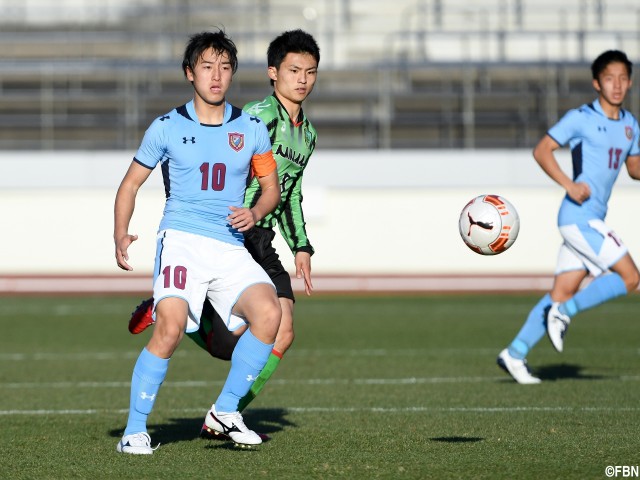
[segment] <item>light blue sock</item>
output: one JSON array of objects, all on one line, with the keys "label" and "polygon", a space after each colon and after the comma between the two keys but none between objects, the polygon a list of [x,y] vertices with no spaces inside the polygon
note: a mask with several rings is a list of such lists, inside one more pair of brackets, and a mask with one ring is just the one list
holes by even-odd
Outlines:
[{"label": "light blue sock", "polygon": [[559,311],[571,317],[582,311],[592,308],[614,298],[625,295],[627,292],[626,286],[621,276],[615,272],[597,277],[586,287],[578,292],[571,299],[559,305]]},{"label": "light blue sock", "polygon": [[265,366],[274,344],[266,344],[257,339],[252,333],[250,329],[248,329],[240,338],[233,352],[231,360],[231,367],[227,379],[219,396],[215,403],[216,410],[220,412],[234,412],[238,410],[239,401],[248,393],[256,378]]},{"label": "light blue sock", "polygon": [[546,294],[533,308],[530,312],[526,321],[517,335],[508,348],[509,354],[516,359],[525,359],[529,352],[540,340],[546,334],[546,316],[547,308],[552,304],[550,294]]},{"label": "light blue sock", "polygon": [[153,354],[144,348],[138,358],[133,371],[131,386],[129,418],[124,434],[127,435],[135,433],[147,431],[146,421],[153,407],[159,389],[166,375],[168,369],[169,359],[163,359]]}]

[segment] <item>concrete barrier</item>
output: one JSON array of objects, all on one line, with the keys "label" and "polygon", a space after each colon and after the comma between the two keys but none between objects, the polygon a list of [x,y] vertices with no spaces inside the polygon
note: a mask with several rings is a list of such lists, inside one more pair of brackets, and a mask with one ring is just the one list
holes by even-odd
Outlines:
[{"label": "concrete barrier", "polygon": [[[304,180],[304,204],[309,235],[317,252],[313,259],[313,273],[320,275],[419,275],[548,275],[553,273],[560,238],[555,225],[557,209],[563,193],[537,166],[528,151],[320,151],[314,154]],[[118,275],[122,273],[115,264],[112,234],[114,197],[118,185],[132,158],[132,152],[1,152],[0,157],[0,209],[3,219],[3,233],[0,237],[0,276],[23,275]],[[520,236],[511,249],[499,256],[483,257],[466,248],[459,237],[457,224],[459,212],[470,198],[481,193],[495,193],[505,196],[515,205],[521,218]],[[141,238],[130,247],[130,260],[137,275],[149,275],[153,266],[156,231],[164,203],[164,193],[159,171],[155,171],[140,191],[130,231]],[[640,225],[635,220],[635,207],[640,204],[640,191],[624,170],[610,202],[610,213],[607,220],[634,253],[640,253]],[[292,273],[294,260],[278,235],[277,245],[284,263]],[[560,156],[564,166],[568,165],[568,155],[564,151]]]}]

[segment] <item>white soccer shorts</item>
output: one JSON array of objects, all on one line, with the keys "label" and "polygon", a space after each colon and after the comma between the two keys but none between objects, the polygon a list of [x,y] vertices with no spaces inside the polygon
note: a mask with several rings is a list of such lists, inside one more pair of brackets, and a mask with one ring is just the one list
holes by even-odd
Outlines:
[{"label": "white soccer shorts", "polygon": [[570,271],[586,269],[595,277],[607,271],[629,251],[619,237],[602,220],[592,219],[586,224],[576,224],[561,226],[559,229],[564,242],[559,251],[556,269],[556,274]]},{"label": "white soccer shorts", "polygon": [[204,301],[207,297],[226,324],[228,329],[232,331],[246,324],[245,320],[231,312],[238,299],[247,288],[256,284],[265,283],[275,287],[267,274],[253,259],[247,250],[241,245],[235,245],[207,237],[171,229],[167,229],[158,233],[154,274],[153,293],[156,306],[161,299],[169,297],[178,297],[184,299],[189,304],[189,317],[187,323],[186,332],[192,332],[198,329]]}]

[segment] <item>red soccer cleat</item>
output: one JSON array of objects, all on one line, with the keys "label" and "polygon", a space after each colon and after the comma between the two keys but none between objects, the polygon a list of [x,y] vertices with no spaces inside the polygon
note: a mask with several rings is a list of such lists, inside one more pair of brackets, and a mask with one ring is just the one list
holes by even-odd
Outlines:
[{"label": "red soccer cleat", "polygon": [[139,334],[154,323],[156,323],[152,316],[153,306],[154,301],[152,297],[141,302],[132,313],[128,328],[131,334]]}]

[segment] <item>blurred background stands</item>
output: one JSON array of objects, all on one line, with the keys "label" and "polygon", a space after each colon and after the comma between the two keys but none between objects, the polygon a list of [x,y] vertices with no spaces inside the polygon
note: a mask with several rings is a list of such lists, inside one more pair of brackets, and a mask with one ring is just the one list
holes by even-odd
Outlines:
[{"label": "blurred background stands", "polygon": [[[275,35],[292,28],[304,28],[316,36],[322,51],[320,82],[304,108],[318,129],[320,148],[529,148],[564,111],[594,98],[588,64],[602,51],[615,48],[625,50],[633,62],[640,61],[640,4],[627,0],[411,0],[312,0],[302,3],[291,0],[139,0],[135,2],[120,0],[0,0],[0,150],[136,149],[148,124],[156,117],[191,98],[191,89],[181,73],[181,55],[189,34],[222,26],[238,44],[240,65],[229,100],[238,105],[266,96],[271,90],[265,74],[267,45]],[[626,107],[640,115],[639,81]]]}]

